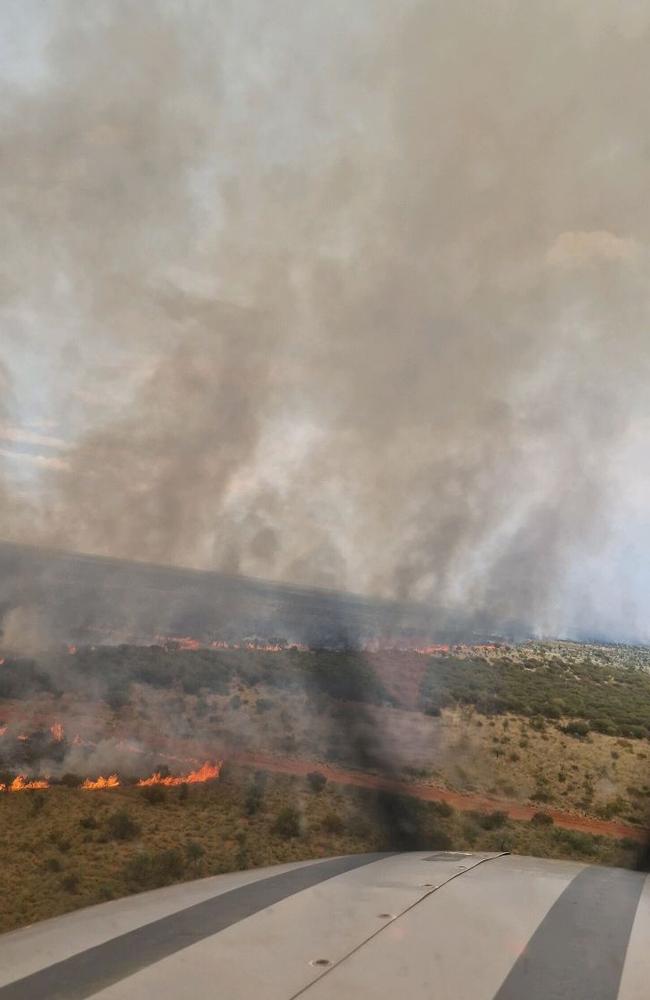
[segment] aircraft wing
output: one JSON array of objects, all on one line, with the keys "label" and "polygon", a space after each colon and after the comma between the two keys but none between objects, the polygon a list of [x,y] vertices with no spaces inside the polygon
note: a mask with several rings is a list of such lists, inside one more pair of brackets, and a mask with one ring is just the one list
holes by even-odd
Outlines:
[{"label": "aircraft wing", "polygon": [[646,1000],[650,995],[650,881],[641,873],[576,863],[480,853],[422,852],[346,856],[225,874],[104,903],[0,936],[0,1000],[150,1000],[221,998],[225,1000],[290,1000],[303,996],[311,1000],[525,1000]]}]

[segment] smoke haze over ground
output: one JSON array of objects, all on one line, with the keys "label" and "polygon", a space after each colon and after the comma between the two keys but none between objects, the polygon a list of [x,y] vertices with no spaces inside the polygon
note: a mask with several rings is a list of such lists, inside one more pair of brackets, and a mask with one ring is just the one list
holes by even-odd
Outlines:
[{"label": "smoke haze over ground", "polygon": [[525,620],[533,630],[647,638],[648,472],[648,210],[647,98],[650,81],[650,13],[631,2],[516,3],[266,2],[43,4],[21,0],[3,5],[1,206],[5,244],[0,277],[3,308],[0,347],[0,536],[16,541],[351,590]]}]

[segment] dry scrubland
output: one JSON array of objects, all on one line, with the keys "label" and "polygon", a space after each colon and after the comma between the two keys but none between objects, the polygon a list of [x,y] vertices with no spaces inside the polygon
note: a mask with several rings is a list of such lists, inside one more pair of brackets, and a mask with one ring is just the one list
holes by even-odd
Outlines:
[{"label": "dry scrubland", "polygon": [[445,805],[353,788],[313,787],[309,780],[257,773],[231,766],[219,781],[152,792],[131,787],[101,792],[85,792],[60,786],[44,791],[0,796],[0,930],[7,930],[83,906],[170,883],[250,867],[342,853],[393,848],[506,850],[549,857],[571,857],[610,864],[633,865],[638,845],[559,829],[541,822],[512,822],[497,812],[486,815],[459,813]]},{"label": "dry scrubland", "polygon": [[[181,774],[203,759],[255,752],[304,759],[455,791],[644,826],[650,794],[650,677],[647,650],[538,643],[517,647],[459,647],[444,655],[286,650],[282,652],[189,650],[154,647],[103,647],[27,660],[7,660],[0,672],[0,782],[19,772],[76,782],[117,768],[125,784],[115,791],[88,793],[58,784],[46,791],[0,795],[0,926],[5,929],[115,896],[202,875],[293,859],[383,848],[497,849],[626,865],[637,864],[638,844],[557,828],[540,816],[533,822],[513,822],[495,809],[484,815],[454,812],[448,805],[330,783],[315,792],[304,778],[261,774],[227,763],[221,781],[146,793],[127,783],[162,762]],[[65,726],[65,739],[54,743],[48,727],[56,720]]]}]

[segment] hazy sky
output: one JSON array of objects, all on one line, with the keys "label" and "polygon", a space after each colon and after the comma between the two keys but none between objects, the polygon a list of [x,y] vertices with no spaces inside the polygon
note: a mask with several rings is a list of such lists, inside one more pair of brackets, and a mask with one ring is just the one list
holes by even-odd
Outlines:
[{"label": "hazy sky", "polygon": [[0,11],[2,145],[0,199],[4,250],[0,264],[0,536],[108,554],[207,567],[520,615],[540,630],[588,629],[647,636],[650,541],[648,242],[650,238],[650,11],[646,4],[605,0],[418,2],[414,0],[235,0],[228,2],[5,0]]}]

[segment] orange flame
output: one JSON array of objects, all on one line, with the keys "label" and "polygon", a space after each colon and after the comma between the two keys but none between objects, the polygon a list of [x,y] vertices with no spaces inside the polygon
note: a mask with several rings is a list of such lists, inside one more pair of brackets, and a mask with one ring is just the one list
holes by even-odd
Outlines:
[{"label": "orange flame", "polygon": [[182,776],[164,776],[157,772],[148,778],[140,779],[137,783],[138,787],[144,787],[156,785],[169,786],[175,786],[187,783],[196,783],[214,780],[219,778],[223,762],[219,761],[213,764],[206,761],[199,769]]},{"label": "orange flame", "polygon": [[64,728],[62,724],[55,721],[50,728],[50,730],[52,737],[55,742],[62,742],[64,738]]},{"label": "orange flame", "polygon": [[105,778],[101,776],[94,781],[88,778],[85,779],[81,786],[82,790],[95,790],[113,788],[118,787],[120,783],[117,774],[113,774]]},{"label": "orange flame", "polygon": [[25,790],[44,789],[49,787],[49,782],[43,779],[30,781],[23,775],[19,775],[9,784],[0,784],[0,792],[16,792]]}]

